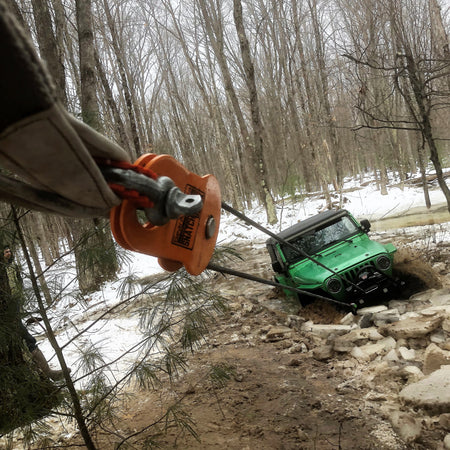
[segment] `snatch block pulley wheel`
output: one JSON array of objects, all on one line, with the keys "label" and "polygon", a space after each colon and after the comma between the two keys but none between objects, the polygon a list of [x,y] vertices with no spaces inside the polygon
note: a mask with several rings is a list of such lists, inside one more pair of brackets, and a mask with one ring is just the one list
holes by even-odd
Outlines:
[{"label": "snatch block pulley wheel", "polygon": [[151,170],[159,176],[169,176],[179,189],[187,194],[201,195],[203,204],[202,210],[198,214],[181,216],[161,226],[155,226],[149,222],[143,224],[139,221],[136,208],[131,200],[123,200],[121,204],[111,210],[110,217],[111,227],[114,237],[119,244],[126,249],[158,257],[158,261],[163,270],[174,271],[184,266],[191,275],[198,275],[204,271],[212,256],[216,242],[219,230],[221,207],[220,187],[215,177],[211,175],[200,176],[189,171],[171,156],[165,155],[145,154],[138,159],[135,164]]}]

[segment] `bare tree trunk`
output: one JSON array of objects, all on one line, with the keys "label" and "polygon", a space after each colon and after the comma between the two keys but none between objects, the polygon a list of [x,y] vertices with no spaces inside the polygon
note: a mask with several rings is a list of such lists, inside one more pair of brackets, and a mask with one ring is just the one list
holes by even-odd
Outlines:
[{"label": "bare tree trunk", "polygon": [[118,39],[115,22],[114,21],[107,0],[103,0],[103,4],[109,30],[111,34],[111,43],[116,58],[119,76],[120,76],[122,90],[125,98],[127,112],[130,125],[131,133],[133,143],[132,154],[131,152],[132,159],[136,159],[137,155],[141,154],[141,146],[138,132],[138,128],[136,116],[136,112],[133,101],[133,95],[129,87],[129,83],[127,77],[125,64],[123,54],[120,49]]},{"label": "bare tree trunk", "polygon": [[48,69],[54,80],[56,85],[56,91],[59,99],[65,106],[67,99],[65,89],[65,75],[64,66],[62,60],[62,51],[58,47],[53,30],[51,17],[47,0],[32,0],[37,36],[41,58],[46,62]]},{"label": "bare tree trunk", "polygon": [[120,112],[114,99],[112,91],[101,62],[99,57],[97,51],[94,51],[97,72],[104,91],[106,101],[110,109],[114,119],[115,125],[117,127],[118,137],[118,142],[124,149],[128,149],[128,151],[136,156],[136,152],[131,152],[128,145],[126,133],[124,124],[120,115]]},{"label": "bare tree trunk", "polygon": [[388,183],[386,166],[383,157],[380,157],[376,159],[378,159],[377,166],[379,167],[380,171],[380,191],[381,195],[388,195],[387,184]]},{"label": "bare tree trunk", "polygon": [[445,30],[444,24],[442,19],[441,10],[437,0],[429,0],[430,17],[431,29],[431,33],[432,45],[434,53],[438,56],[447,58],[450,56],[450,52],[448,36]]},{"label": "bare tree trunk", "polygon": [[31,256],[33,263],[38,274],[36,277],[39,283],[45,299],[47,306],[51,305],[53,301],[44,275],[42,269],[40,262],[33,240],[29,238],[26,239],[26,244]]},{"label": "bare tree trunk", "polygon": [[[71,221],[73,236],[90,236],[85,242],[84,248],[77,247],[75,251],[80,288],[84,294],[97,290],[104,281],[114,279],[117,268],[117,258],[113,255],[112,237],[110,233],[106,234],[98,219],[91,221]],[[93,33],[93,22],[91,6],[91,0],[76,0],[76,10],[79,40],[80,62],[81,96],[82,117],[85,123],[98,131],[102,130],[96,92],[97,86],[95,72],[95,57]],[[93,261],[98,261],[98,264],[89,264]],[[88,262],[86,267],[86,255]]]},{"label": "bare tree trunk", "polygon": [[[250,145],[251,139],[244,116],[240,106],[238,96],[235,89],[225,53],[224,44],[224,34],[223,25],[218,17],[212,17],[212,11],[217,7],[211,4],[206,0],[197,0],[201,11],[204,22],[205,30],[217,61],[223,79],[224,89],[227,97],[231,104],[239,129],[243,146],[247,155],[251,156],[253,152]],[[248,182],[260,191],[260,186],[254,183],[257,173],[246,170],[246,173]],[[245,161],[243,163],[245,167]]]},{"label": "bare tree trunk", "polygon": [[277,223],[277,218],[274,201],[267,182],[267,170],[264,158],[264,130],[261,121],[258,97],[255,78],[254,65],[251,57],[249,43],[244,29],[242,10],[242,5],[240,0],[233,0],[234,10],[234,19],[237,32],[239,39],[246,84],[249,93],[250,101],[251,117],[253,129],[254,159],[256,165],[256,169],[263,194],[264,205],[266,210],[268,223],[273,224]]},{"label": "bare tree trunk", "polygon": [[424,197],[427,209],[431,209],[431,203],[428,186],[425,163],[424,150],[423,146],[421,146],[418,150],[418,157],[419,165],[421,176],[424,195]]},{"label": "bare tree trunk", "polygon": [[76,13],[78,32],[79,58],[80,62],[81,94],[81,103],[82,117],[84,122],[96,130],[101,131],[102,129],[97,99],[96,97],[97,83],[95,71],[94,40],[92,10],[91,0],[76,0]]},{"label": "bare tree trunk", "polygon": [[[44,243],[47,244],[51,241],[48,235],[50,233],[46,233],[46,228],[43,223],[46,219],[42,214],[33,212],[30,217],[33,222],[33,234],[40,245],[42,255],[47,266],[51,265],[53,261],[49,246],[50,245],[43,245]],[[28,229],[31,230],[31,224],[27,220]]]},{"label": "bare tree trunk", "polygon": [[404,45],[406,64],[406,68],[408,72],[408,77],[418,109],[418,116],[420,120],[419,124],[424,141],[427,143],[430,151],[430,157],[435,169],[438,183],[446,199],[448,209],[450,213],[450,191],[443,176],[442,167],[433,131],[430,114],[430,110],[426,102],[426,96],[423,91],[425,87],[422,80],[418,69],[410,48],[406,45]]},{"label": "bare tree trunk", "polygon": [[432,127],[428,116],[424,120],[424,134],[430,150],[430,158],[434,166],[436,173],[438,183],[446,199],[447,203],[447,208],[450,213],[450,190],[446,183],[443,173],[442,167],[438,151],[435,140],[433,136]]},{"label": "bare tree trunk", "polygon": [[[232,154],[229,148],[229,144],[225,124],[221,114],[214,79],[212,81],[212,85],[208,94],[199,66],[195,64],[189,52],[183,33],[175,15],[171,2],[163,2],[173,21],[176,30],[177,36],[182,48],[184,56],[189,66],[196,85],[200,92],[204,103],[206,105],[210,118],[213,122],[219,141],[219,148],[218,153],[219,159],[224,175],[225,183],[224,188],[231,193],[232,203],[235,208],[242,209],[242,201],[237,191],[238,177],[236,173],[240,168],[240,161],[235,162],[233,171],[231,162],[232,158]],[[206,58],[209,65],[210,61],[209,53],[207,53]]]},{"label": "bare tree trunk", "polygon": [[341,157],[336,129],[336,119],[333,115],[331,108],[328,77],[326,65],[326,61],[323,44],[324,34],[320,29],[317,11],[317,0],[308,0],[310,10],[312,19],[315,45],[315,52],[317,60],[318,72],[320,83],[320,87],[318,93],[325,117],[325,122],[327,125],[327,133],[329,141],[326,146],[330,148],[331,161],[330,174],[335,177],[333,183],[337,188],[342,182],[342,164]]},{"label": "bare tree trunk", "polygon": [[60,99],[65,107],[67,108],[68,104],[66,89],[65,77],[66,75],[64,53],[65,55],[65,35],[67,35],[66,19],[65,14],[64,5],[62,4],[62,0],[51,0],[52,6],[53,4],[55,25],[54,36],[58,54],[59,66],[60,69],[58,77],[61,81],[56,82],[62,86],[63,79],[62,81],[62,77],[64,77],[64,90],[63,92],[64,96]]}]

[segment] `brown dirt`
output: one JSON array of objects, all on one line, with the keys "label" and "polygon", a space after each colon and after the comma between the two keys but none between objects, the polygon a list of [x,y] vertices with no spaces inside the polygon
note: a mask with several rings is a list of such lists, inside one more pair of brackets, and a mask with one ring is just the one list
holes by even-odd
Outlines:
[{"label": "brown dirt", "polygon": [[[268,449],[373,449],[392,448],[388,441],[386,445],[369,433],[381,427],[383,419],[372,415],[372,411],[365,411],[363,398],[365,393],[351,388],[340,392],[339,385],[346,379],[329,363],[318,362],[305,353],[287,353],[286,348],[292,341],[265,342],[257,337],[253,340],[246,339],[242,334],[243,327],[249,327],[254,331],[281,325],[279,315],[263,309],[237,321],[234,313],[221,318],[219,326],[208,339],[210,343],[190,358],[188,372],[171,386],[152,393],[140,392],[126,407],[121,427],[124,434],[129,434],[141,429],[158,420],[169,406],[179,401],[192,422],[199,440],[179,428],[170,426],[166,435],[162,434],[156,437],[159,447],[165,449]],[[214,365],[230,369],[233,374],[223,385],[214,384],[209,376],[210,370]],[[101,440],[100,448],[114,448],[114,438],[104,436]],[[293,340],[308,347],[314,344],[297,332]],[[155,437],[156,428],[162,431],[163,425],[152,429],[149,434]],[[138,439],[137,448],[142,448],[144,439]]]},{"label": "brown dirt", "polygon": [[438,289],[443,287],[442,278],[431,265],[429,259],[438,259],[432,255],[432,251],[430,254],[424,254],[423,250],[415,249],[402,245],[400,245],[395,255],[394,262],[396,273],[405,283],[405,287],[402,291],[402,298],[406,299],[417,292],[433,288]]},{"label": "brown dirt", "polygon": [[[406,445],[401,442],[381,412],[382,398],[375,401],[377,408],[366,399],[373,394],[367,386],[347,384],[348,374],[357,369],[350,360],[335,358],[326,362],[315,360],[309,350],[315,347],[314,338],[293,326],[292,336],[287,339],[268,341],[264,337],[271,327],[285,326],[290,312],[277,307],[278,295],[273,288],[239,280],[239,293],[230,297],[230,311],[211,325],[211,332],[205,344],[189,358],[188,370],[172,383],[168,381],[159,390],[134,392],[121,412],[120,435],[127,436],[140,432],[127,441],[133,448],[258,450],[321,449],[351,449],[370,450],[412,449],[423,450],[433,448],[430,443],[436,437],[430,436],[422,442]],[[410,271],[428,287],[435,282],[442,285],[440,277],[416,254],[399,252],[398,259],[404,274]],[[318,323],[336,323],[344,315],[327,304],[315,303],[301,310],[301,315]],[[187,426],[192,426],[196,436],[174,425],[173,414],[167,422],[162,418],[167,409],[177,404],[184,412]],[[108,431],[95,436],[98,449],[114,449],[121,438]],[[210,377],[212,367],[219,367],[231,376],[220,384]],[[214,283],[224,289],[237,288],[233,279],[222,281],[218,278]],[[174,412],[182,417],[181,410],[174,408]],[[448,281],[448,265],[445,276]]]}]

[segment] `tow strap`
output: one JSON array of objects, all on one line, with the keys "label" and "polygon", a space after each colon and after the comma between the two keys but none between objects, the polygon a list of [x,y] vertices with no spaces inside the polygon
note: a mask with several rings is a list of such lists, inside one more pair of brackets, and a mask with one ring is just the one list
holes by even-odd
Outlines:
[{"label": "tow strap", "polygon": [[357,305],[353,303],[350,304],[338,301],[334,299],[303,290],[290,286],[286,285],[282,285],[274,281],[269,280],[265,279],[243,272],[224,267],[213,263],[209,263],[207,267],[208,270],[211,270],[219,273],[226,274],[238,277],[263,284],[273,286],[279,288],[285,289],[298,294],[308,296],[320,300],[333,303],[340,306],[344,307],[346,309],[351,309],[352,313],[356,313]]}]

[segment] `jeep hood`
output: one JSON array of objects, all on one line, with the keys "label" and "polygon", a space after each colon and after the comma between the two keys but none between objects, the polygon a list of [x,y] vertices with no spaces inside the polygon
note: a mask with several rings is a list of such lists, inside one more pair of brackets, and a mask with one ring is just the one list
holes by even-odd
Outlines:
[{"label": "jeep hood", "polygon": [[[374,256],[383,253],[390,253],[383,245],[367,238],[357,238],[350,241],[341,242],[320,252],[320,253],[311,256],[316,260],[323,265],[335,272],[341,272],[356,265],[360,265]],[[333,274],[329,271],[310,260],[303,260],[290,266],[289,270],[292,277],[303,283],[321,284],[326,279]]]}]

